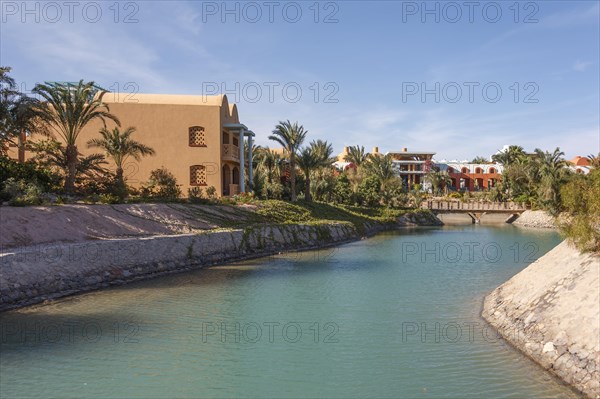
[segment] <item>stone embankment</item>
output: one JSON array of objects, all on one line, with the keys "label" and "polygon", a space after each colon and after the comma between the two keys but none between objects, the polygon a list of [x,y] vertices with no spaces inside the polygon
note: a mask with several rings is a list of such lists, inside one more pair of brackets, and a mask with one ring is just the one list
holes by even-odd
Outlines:
[{"label": "stone embankment", "polygon": [[498,288],[485,298],[482,315],[504,338],[528,356],[572,386],[591,398],[600,398],[600,256],[591,254],[583,254],[565,241]]},{"label": "stone embankment", "polygon": [[513,223],[514,225],[523,227],[546,228],[556,228],[555,218],[546,212],[541,210],[534,211],[529,210],[522,213]]},{"label": "stone embankment", "polygon": [[48,244],[21,248],[0,254],[0,310],[10,309],[72,294],[125,283],[134,280],[153,277],[162,274],[196,269],[225,262],[262,256],[285,251],[305,250],[332,245],[360,238],[354,226],[350,222],[312,225],[289,225],[271,226],[225,231],[211,231],[195,234],[102,240],[63,244]]},{"label": "stone embankment", "polygon": [[[197,269],[216,264],[286,252],[321,248],[354,240],[399,226],[436,225],[441,224],[433,214],[425,212],[410,213],[399,218],[395,224],[365,223],[360,230],[350,222],[317,222],[302,224],[252,224],[252,209],[242,207],[146,204],[140,205],[3,208],[0,215],[2,231],[0,258],[0,311],[24,306],[78,293],[171,273]],[[222,228],[233,219],[249,224],[243,228]]]}]

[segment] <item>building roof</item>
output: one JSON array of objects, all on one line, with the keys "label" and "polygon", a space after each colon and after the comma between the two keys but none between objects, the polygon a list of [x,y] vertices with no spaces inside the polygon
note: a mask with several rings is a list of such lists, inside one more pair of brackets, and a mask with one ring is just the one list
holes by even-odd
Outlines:
[{"label": "building roof", "polygon": [[589,159],[585,157],[577,156],[570,160],[569,162],[574,165],[579,166],[589,166],[590,164]]},{"label": "building roof", "polygon": [[434,155],[437,153],[430,151],[388,151],[387,154],[392,154],[411,155]]},{"label": "building roof", "polygon": [[105,95],[103,101],[107,103],[118,103],[125,102],[147,104],[183,105],[221,106],[226,105],[230,108],[226,95],[216,95],[212,96],[206,95],[184,95],[162,94],[150,94],[136,93],[128,96],[117,96]]}]

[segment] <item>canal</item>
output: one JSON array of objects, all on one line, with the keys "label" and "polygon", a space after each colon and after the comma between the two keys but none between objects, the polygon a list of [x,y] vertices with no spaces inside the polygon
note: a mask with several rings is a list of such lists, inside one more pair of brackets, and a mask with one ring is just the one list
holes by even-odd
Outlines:
[{"label": "canal", "polygon": [[500,339],[479,316],[483,297],[557,244],[560,238],[553,232],[504,227],[470,226],[408,229],[325,250],[277,256],[180,274],[72,297],[43,306],[0,314],[0,397],[157,398],[180,397],[328,397],[487,398],[576,398],[572,391]]}]

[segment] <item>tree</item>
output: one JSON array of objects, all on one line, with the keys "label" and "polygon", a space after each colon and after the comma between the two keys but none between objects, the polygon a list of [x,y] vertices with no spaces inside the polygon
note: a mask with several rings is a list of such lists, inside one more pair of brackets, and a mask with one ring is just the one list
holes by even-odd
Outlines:
[{"label": "tree", "polygon": [[535,150],[535,161],[538,165],[540,178],[539,191],[539,195],[543,206],[550,212],[556,215],[560,210],[561,205],[560,190],[561,186],[566,182],[569,169],[566,168],[567,164],[563,157],[565,153],[556,148],[552,153],[538,149]]},{"label": "tree", "polygon": [[18,91],[14,79],[7,74],[12,70],[8,67],[0,67],[0,149],[3,154],[10,144],[17,145],[19,152],[19,162],[24,162],[25,148],[25,137],[41,130],[43,119],[43,115],[36,111],[39,107],[39,102],[36,98],[29,97]]},{"label": "tree", "polygon": [[431,184],[432,188],[432,193],[435,195],[439,195],[443,189],[447,188],[447,186],[452,184],[452,180],[450,176],[447,172],[433,169],[426,175],[426,180]]},{"label": "tree", "polygon": [[316,141],[312,141],[309,146],[301,150],[300,154],[298,156],[297,162],[305,177],[305,201],[312,202],[311,187],[311,174],[321,168],[330,167],[334,160],[332,156],[333,152],[332,145],[326,141],[318,140]]},{"label": "tree", "polygon": [[388,155],[369,157],[368,161],[364,165],[365,170],[367,174],[376,178],[379,184],[380,191],[385,190],[387,184],[391,181],[396,178],[396,174],[394,170],[392,159],[391,155],[387,154]]},{"label": "tree", "polygon": [[39,112],[40,101],[36,99],[22,95],[11,105],[9,112],[9,121],[7,131],[9,137],[17,138],[16,143],[19,152],[18,157],[19,162],[25,162],[25,144],[27,136],[31,136],[35,133],[46,133],[43,127],[45,120],[45,115]]},{"label": "tree", "polygon": [[600,252],[600,170],[594,169],[587,175],[576,175],[566,184],[561,187],[561,198],[562,208],[571,216],[560,223],[560,228],[567,238],[572,241],[578,246],[580,250],[589,251]]},{"label": "tree", "polygon": [[88,148],[100,148],[113,160],[116,166],[116,174],[115,181],[118,195],[121,200],[125,197],[127,189],[123,174],[123,167],[127,159],[132,157],[139,162],[143,156],[155,155],[155,151],[151,148],[141,143],[136,141],[131,138],[132,134],[136,132],[135,127],[128,127],[122,133],[117,126],[111,131],[103,127],[100,131],[101,138],[96,138],[89,140],[87,144]]},{"label": "tree", "polygon": [[587,156],[587,157],[590,163],[590,166],[594,168],[599,169],[600,167],[600,153],[599,153],[596,155],[591,154]]},{"label": "tree", "polygon": [[352,163],[358,167],[359,167],[364,163],[370,158],[370,154],[366,152],[364,146],[348,146],[348,153],[344,157],[344,161]]},{"label": "tree", "polygon": [[56,132],[66,145],[66,174],[64,190],[69,194],[73,194],[78,161],[77,138],[85,126],[89,123],[99,119],[106,128],[106,119],[110,119],[120,126],[119,118],[109,112],[109,107],[102,100],[107,92],[97,88],[93,82],[80,81],[74,85],[57,83],[39,84],[34,87],[33,92],[42,97],[44,101],[37,110],[43,117],[47,124]]},{"label": "tree", "polygon": [[312,146],[308,146],[310,147],[303,148],[298,155],[297,162],[299,167],[302,171],[304,175],[305,179],[305,200],[310,203],[312,200],[310,188],[311,186],[311,180],[310,175],[313,170],[320,166],[321,162],[319,155]]},{"label": "tree", "polygon": [[484,164],[489,163],[489,160],[486,158],[482,156],[476,156],[472,161],[472,163],[477,164]]},{"label": "tree", "polygon": [[256,155],[257,164],[257,168],[265,172],[268,183],[271,184],[276,176],[281,160],[280,155],[274,152],[267,147],[265,148],[259,148]]},{"label": "tree", "polygon": [[291,201],[296,201],[296,156],[308,132],[304,128],[304,127],[296,122],[293,124],[288,120],[284,122],[280,121],[276,126],[269,138],[270,139],[280,144],[284,149],[289,158],[290,166]]},{"label": "tree", "polygon": [[499,163],[505,166],[509,166],[518,160],[524,158],[525,154],[523,147],[515,145],[510,145],[506,151],[502,151],[492,156],[492,161]]},{"label": "tree", "polygon": [[10,110],[15,98],[18,94],[16,83],[14,79],[9,74],[12,68],[8,67],[0,67],[0,147],[3,154],[7,150],[9,142],[12,142],[13,135],[12,134]]},{"label": "tree", "polygon": [[[31,151],[35,153],[34,161],[40,165],[53,170],[57,169],[63,171],[67,169],[67,155],[66,148],[59,142],[53,139],[45,140],[30,144]],[[98,175],[103,175],[107,172],[104,167],[107,163],[103,154],[93,154],[83,157],[78,153],[78,162],[76,166],[75,177],[75,182],[78,182],[82,177],[89,178],[94,178]]]}]

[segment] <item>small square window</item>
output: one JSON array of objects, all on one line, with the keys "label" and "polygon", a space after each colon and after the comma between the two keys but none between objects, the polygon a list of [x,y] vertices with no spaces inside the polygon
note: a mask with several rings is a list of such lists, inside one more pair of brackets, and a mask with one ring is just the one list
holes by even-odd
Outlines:
[{"label": "small square window", "polygon": [[203,165],[194,165],[190,167],[190,186],[207,186],[207,180],[206,167]]},{"label": "small square window", "polygon": [[198,126],[194,126],[189,128],[189,146],[194,147],[206,147],[205,135],[205,131],[203,127]]}]

